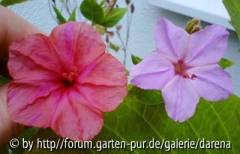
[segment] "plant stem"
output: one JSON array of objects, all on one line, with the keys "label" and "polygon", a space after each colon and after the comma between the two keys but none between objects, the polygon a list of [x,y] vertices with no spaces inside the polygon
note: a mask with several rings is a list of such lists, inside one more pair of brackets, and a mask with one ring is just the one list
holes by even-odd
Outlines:
[{"label": "plant stem", "polygon": [[112,4],[109,10],[106,14],[107,17],[109,14],[110,14],[114,7],[117,1],[118,0],[112,0]]},{"label": "plant stem", "polygon": [[48,0],[48,5],[50,12],[51,15],[54,20],[58,23],[58,21],[55,17],[52,12],[52,11],[51,7],[52,9],[51,4],[51,0]]},{"label": "plant stem", "polygon": [[121,43],[123,48],[122,49],[124,53],[124,55],[123,64],[126,65],[127,51],[123,40],[119,31],[118,29],[116,32],[119,39]]}]

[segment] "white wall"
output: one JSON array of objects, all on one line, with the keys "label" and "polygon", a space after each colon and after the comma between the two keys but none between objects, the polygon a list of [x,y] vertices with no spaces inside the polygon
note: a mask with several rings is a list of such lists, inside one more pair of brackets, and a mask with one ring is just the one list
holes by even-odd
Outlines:
[{"label": "white wall", "polygon": [[[155,50],[155,41],[153,37],[153,31],[155,27],[156,22],[162,15],[169,19],[177,25],[185,28],[185,24],[191,19],[188,17],[184,16],[158,8],[159,7],[152,6],[147,3],[147,0],[135,0],[134,4],[135,4],[136,11],[134,15],[132,25],[128,52],[127,69],[131,68],[132,65],[130,57],[131,53],[136,55],[140,57],[143,57],[150,52]],[[26,3],[10,7],[11,11],[12,10],[39,28],[49,33],[57,24],[52,18],[49,12],[48,1],[46,0],[33,0]],[[231,32],[229,40],[229,45],[228,50],[225,57],[235,62],[235,65],[227,70],[232,76],[235,89],[235,93],[240,96],[240,54],[238,51],[238,47],[240,47],[240,44],[238,40],[235,32]],[[124,54],[120,53],[112,53],[121,60]],[[113,42],[120,45],[119,39],[114,38]],[[125,6],[124,0],[120,1],[120,6]],[[125,36],[126,29],[122,29],[122,36]],[[126,24],[126,18],[123,18],[122,25]],[[207,25],[204,22],[203,25]]]}]

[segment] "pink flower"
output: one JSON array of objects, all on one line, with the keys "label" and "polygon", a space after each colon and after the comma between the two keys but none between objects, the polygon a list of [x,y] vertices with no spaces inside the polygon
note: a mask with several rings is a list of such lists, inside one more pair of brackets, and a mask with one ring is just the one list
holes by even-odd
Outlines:
[{"label": "pink flower", "polygon": [[193,116],[196,107],[200,97],[210,101],[218,101],[226,98],[230,96],[233,90],[230,75],[221,68],[218,64],[219,61],[223,56],[226,50],[227,46],[228,33],[225,28],[217,25],[213,25],[191,35],[190,35],[184,30],[176,26],[164,18],[163,18],[158,21],[155,31],[155,36],[157,48],[155,52],[151,53],[140,63],[132,68],[130,74],[133,78],[131,83],[143,89],[155,89],[162,90],[163,98],[165,102],[165,107],[169,116],[174,120],[182,122]]},{"label": "pink flower", "polygon": [[63,137],[67,137],[74,140],[91,140],[94,136],[98,134],[102,127],[103,123],[102,112],[107,112],[112,111],[122,102],[124,97],[127,93],[127,80],[125,68],[119,61],[109,54],[105,53],[105,45],[97,31],[86,23],[69,22],[69,23],[56,27],[52,32],[49,37],[41,34],[37,34],[26,37],[12,44],[10,48],[10,59],[8,65],[10,73],[14,80],[9,87],[7,96],[8,100],[8,106],[9,112],[13,120],[25,125],[45,128],[50,127],[58,134]]}]

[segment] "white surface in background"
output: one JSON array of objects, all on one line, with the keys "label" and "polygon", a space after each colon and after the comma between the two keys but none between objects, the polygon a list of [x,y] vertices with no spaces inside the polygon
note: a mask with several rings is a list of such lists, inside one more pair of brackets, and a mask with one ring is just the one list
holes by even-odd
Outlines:
[{"label": "white surface in background", "polygon": [[[154,28],[157,21],[161,16],[164,16],[175,24],[181,27],[185,27],[186,24],[191,18],[172,12],[171,12],[149,4],[147,0],[135,0],[135,5],[136,11],[134,15],[132,24],[130,40],[128,49],[128,53],[127,68],[130,69],[133,65],[130,58],[131,54],[133,54],[143,58],[149,53],[155,50],[155,41],[153,35]],[[47,0],[33,0],[26,3],[14,6],[9,8],[33,24],[44,31],[50,33],[53,28],[57,25],[50,15],[48,7]],[[235,62],[235,65],[227,70],[231,75],[233,79],[233,84],[235,88],[235,93],[240,96],[240,54],[238,51],[240,44],[238,40],[235,32],[231,32],[229,40],[229,46],[227,51],[225,57]],[[123,56],[122,52],[117,53],[111,52],[121,61]],[[126,30],[124,26],[121,32],[122,36],[126,36]],[[120,41],[114,36],[113,42],[120,45]],[[121,6],[125,6],[124,0],[119,0]],[[124,25],[126,24],[126,18],[124,18],[121,23]],[[193,1],[213,1],[211,0],[190,0]],[[217,11],[213,6],[213,12]],[[205,25],[206,27],[206,23],[202,23],[204,28]],[[188,0],[177,0],[180,1],[190,1]],[[78,1],[80,5],[81,1]],[[161,0],[154,0],[159,1]]]},{"label": "white surface in background", "polygon": [[230,20],[230,16],[229,16],[227,11],[222,2],[222,0],[150,0],[148,1],[152,4],[160,7],[166,9],[185,15],[190,16],[194,18],[200,18],[201,20],[216,24],[219,24],[228,28],[232,30],[234,30],[234,29],[230,24],[228,21]]}]

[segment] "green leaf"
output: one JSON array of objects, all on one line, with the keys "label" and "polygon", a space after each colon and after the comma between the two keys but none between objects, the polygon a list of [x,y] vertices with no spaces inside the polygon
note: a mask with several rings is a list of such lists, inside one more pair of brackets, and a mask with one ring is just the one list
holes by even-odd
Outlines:
[{"label": "green leaf", "polygon": [[132,61],[134,65],[135,65],[141,62],[142,60],[142,59],[136,56],[132,55],[131,54]]},{"label": "green leaf", "polygon": [[115,8],[106,16],[102,25],[106,27],[112,27],[116,25],[124,16],[127,10],[127,8]]},{"label": "green leaf", "polygon": [[95,25],[96,30],[98,31],[100,35],[102,35],[106,33],[106,31],[105,27],[99,25]]},{"label": "green leaf", "polygon": [[[112,140],[110,139],[127,141],[127,143],[131,143],[131,141],[142,141],[146,140],[149,142],[153,138],[160,141],[164,140],[176,141],[177,138],[184,141],[189,139],[195,141],[200,140],[204,138],[211,141],[231,141],[232,145],[232,149],[228,150],[221,150],[222,153],[238,153],[240,149],[240,143],[238,137],[240,134],[240,99],[236,96],[232,95],[229,99],[214,103],[203,100],[202,99],[197,107],[195,115],[190,119],[183,123],[174,122],[173,120],[169,118],[165,110],[164,104],[156,105],[146,105],[138,102],[140,101],[133,98],[132,94],[129,94],[124,103],[121,104],[119,108],[112,113],[105,114],[105,121],[104,126],[100,134],[95,139],[95,141],[100,140]],[[172,149],[171,153],[183,154],[188,153],[218,153],[218,150],[212,150],[208,149],[196,151],[197,150],[178,150]],[[137,149],[134,151],[141,154],[150,153],[152,154],[160,152],[156,149],[147,150]],[[109,153],[117,153],[117,150],[110,150]],[[129,149],[126,151],[130,153]]]},{"label": "green leaf", "polygon": [[[183,123],[176,122],[169,118],[165,110],[164,104],[162,103],[158,105],[147,105],[139,102],[139,100],[135,98],[135,94],[129,93],[124,102],[113,112],[104,114],[104,125],[100,133],[94,138],[93,142],[102,141],[126,141],[127,144],[131,144],[132,141],[147,141],[146,145],[153,140],[162,142],[163,140],[168,141],[177,141],[175,140],[184,141],[201,141],[205,148],[196,150],[184,148],[184,150],[176,148],[171,150],[171,154],[192,154],[190,153],[199,154],[216,154],[221,153],[226,154],[230,153],[235,154],[239,153],[240,149],[240,143],[239,139],[240,133],[240,98],[234,95],[227,99],[216,103],[211,102],[201,99],[196,109],[195,115],[191,118]],[[209,141],[231,141],[231,149],[207,149],[206,146],[209,145]],[[154,149],[146,149],[136,148],[133,153],[140,154],[155,154],[164,153],[169,149],[165,148],[162,150],[156,148]],[[107,154],[131,154],[130,148],[128,145],[126,149],[117,149],[111,148],[105,149],[100,153]],[[95,149],[71,149],[71,154],[87,154],[91,153],[95,154],[99,153],[97,148]],[[54,135],[50,132],[44,135],[43,131],[38,135],[42,135],[45,138],[58,139],[58,136]],[[33,153],[41,153],[44,149],[34,149]],[[61,150],[61,153],[69,153],[69,150]],[[59,151],[55,151],[50,154],[59,154]],[[165,145],[170,146],[169,143],[165,143]],[[205,139],[203,144],[203,138]]]},{"label": "green leaf", "polygon": [[86,18],[91,21],[95,24],[97,24],[101,25],[103,21],[104,17],[104,13],[102,7],[94,0],[84,0],[81,5],[80,8],[81,12],[85,18]]},{"label": "green leaf", "polygon": [[106,0],[102,0],[100,3],[101,8],[106,2]]},{"label": "green leaf", "polygon": [[129,76],[129,70],[126,70],[126,75]]},{"label": "green leaf", "polygon": [[74,10],[70,16],[68,20],[69,21],[76,21],[76,17],[75,19],[76,15],[76,9],[74,9]]},{"label": "green leaf", "polygon": [[3,154],[9,154],[8,150],[8,146],[4,146],[6,147],[0,148],[0,153]]},{"label": "green leaf", "polygon": [[37,128],[34,127],[30,128],[24,131],[22,134],[17,137],[17,138],[19,142],[19,147],[17,148],[11,148],[10,146],[10,148],[13,153],[14,154],[23,154],[25,150],[27,151],[28,150],[30,150],[28,149],[26,150],[26,149],[23,148],[23,140],[26,141],[32,141],[32,140],[38,132],[40,130]]},{"label": "green leaf", "polygon": [[0,3],[2,5],[6,7],[8,6],[17,4],[26,2],[29,0],[2,0]]},{"label": "green leaf", "polygon": [[0,86],[1,86],[7,83],[11,82],[11,80],[5,77],[0,75]]},{"label": "green leaf", "polygon": [[129,96],[130,94],[132,98],[130,99],[135,99],[139,102],[147,105],[156,105],[160,104],[164,102],[162,98],[162,96],[160,90],[144,90],[135,86],[133,86],[129,92]]},{"label": "green leaf", "polygon": [[61,13],[58,9],[58,8],[53,5],[54,6],[52,6],[57,17],[58,21],[59,24],[63,24],[66,23],[66,19],[63,17]]},{"label": "green leaf", "polygon": [[240,39],[240,1],[238,0],[223,0],[223,2],[225,6],[228,11],[229,14],[231,18],[230,24],[231,22],[231,24],[235,29],[238,35],[239,41]]},{"label": "green leaf", "polygon": [[234,65],[234,62],[231,61],[225,58],[222,58],[219,62],[218,64],[224,69],[228,67],[232,67],[230,66]]},{"label": "green leaf", "polygon": [[119,46],[116,45],[110,42],[110,43],[109,47],[116,52],[120,51],[119,50]]},{"label": "green leaf", "polygon": [[27,140],[32,140],[37,133],[38,133],[39,129],[40,128],[33,127],[31,128],[30,128],[26,130],[19,136],[17,137],[19,138],[23,138]]}]

